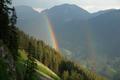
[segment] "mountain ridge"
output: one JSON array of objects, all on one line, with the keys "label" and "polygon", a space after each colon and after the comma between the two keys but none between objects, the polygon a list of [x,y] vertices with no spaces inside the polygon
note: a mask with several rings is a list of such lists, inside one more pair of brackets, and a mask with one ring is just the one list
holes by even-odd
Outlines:
[{"label": "mountain ridge", "polygon": [[[80,14],[76,16],[77,13],[79,13],[79,7],[77,7],[78,11],[76,12],[73,10],[74,8],[70,10],[67,7],[67,12],[64,13],[64,9],[62,6],[62,9],[58,10],[58,8],[61,6],[57,6],[57,8],[56,7],[48,9],[47,11],[45,10],[40,13],[42,15],[44,15],[48,17],[51,22],[52,26],[53,24],[52,28],[54,29],[54,33],[56,34],[56,38],[57,38],[60,49],[65,55],[69,55],[70,58],[78,62],[82,63],[82,65],[89,67],[89,69],[97,68],[96,72],[100,73],[102,72],[101,71],[105,73],[103,74],[105,74],[109,76],[111,75],[108,75],[109,74],[103,71],[102,68],[108,68],[105,66],[110,66],[117,71],[117,69],[115,69],[113,64],[109,62],[115,61],[113,60],[117,59],[115,58],[120,56],[119,51],[120,53],[119,49],[120,43],[119,44],[120,36],[119,38],[120,31],[119,24],[120,26],[119,20],[120,22],[120,10],[118,9],[113,9],[102,11],[95,13],[87,13],[91,15],[90,16],[83,18],[83,16],[80,16]],[[39,24],[33,21],[34,24],[39,26],[36,29],[35,27],[30,31],[32,32],[36,32],[36,34],[41,34],[39,30],[40,29],[45,33],[41,35],[45,35],[47,31],[44,31],[42,28],[46,27],[45,26],[43,22],[46,20],[40,20],[43,21],[42,24],[42,26],[40,22]],[[45,37],[44,36],[40,36],[41,39]],[[102,66],[100,64],[97,63],[106,64]],[[27,30],[29,26],[27,26],[26,28]],[[95,66],[95,67],[93,66],[94,64]],[[85,15],[87,14],[82,14]],[[40,19],[35,19],[38,20]],[[107,64],[110,63],[109,65]],[[63,6],[65,6],[64,4]],[[20,17],[19,15],[18,17]],[[25,22],[24,24],[26,24]],[[39,27],[41,26],[41,28]],[[102,61],[101,59],[102,57]]]}]

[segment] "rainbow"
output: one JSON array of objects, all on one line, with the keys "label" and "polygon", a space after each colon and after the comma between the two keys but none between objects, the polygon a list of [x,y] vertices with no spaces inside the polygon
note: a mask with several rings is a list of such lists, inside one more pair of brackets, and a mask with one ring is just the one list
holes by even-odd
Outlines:
[{"label": "rainbow", "polygon": [[49,36],[51,40],[52,46],[55,50],[59,51],[58,43],[56,38],[55,34],[52,23],[51,22],[49,18],[45,15],[46,22],[48,29]]}]

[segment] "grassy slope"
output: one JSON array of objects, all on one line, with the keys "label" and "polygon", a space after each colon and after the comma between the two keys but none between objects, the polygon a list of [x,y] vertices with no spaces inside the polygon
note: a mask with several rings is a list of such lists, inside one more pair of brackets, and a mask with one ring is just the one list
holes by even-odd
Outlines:
[{"label": "grassy slope", "polygon": [[[60,78],[52,71],[47,67],[42,64],[42,63],[37,60],[36,61],[36,62],[38,66],[37,67],[38,69],[36,71],[38,74],[39,75],[43,77],[45,77],[51,80],[60,80]],[[27,60],[27,53],[23,50],[19,50],[20,56],[17,63],[18,67],[17,65],[19,72],[20,70],[21,74],[25,75],[24,74],[25,68],[23,63]]]}]

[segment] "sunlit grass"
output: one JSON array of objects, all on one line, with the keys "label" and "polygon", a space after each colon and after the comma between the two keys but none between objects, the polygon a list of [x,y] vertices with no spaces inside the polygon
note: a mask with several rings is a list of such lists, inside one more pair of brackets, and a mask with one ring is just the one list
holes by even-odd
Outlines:
[{"label": "sunlit grass", "polygon": [[[42,64],[42,63],[37,60],[35,60],[37,64],[37,68],[36,71],[38,74],[39,75],[40,75],[49,79],[54,80],[60,80],[60,78],[52,71],[46,66]],[[24,62],[27,60],[27,53],[23,50],[19,50],[19,55],[17,63],[17,67],[19,71],[22,75],[23,77],[25,68]]]}]

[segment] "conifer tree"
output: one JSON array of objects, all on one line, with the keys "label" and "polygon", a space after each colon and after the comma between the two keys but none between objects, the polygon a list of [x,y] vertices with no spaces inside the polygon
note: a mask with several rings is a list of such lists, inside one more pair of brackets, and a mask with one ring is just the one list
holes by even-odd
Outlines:
[{"label": "conifer tree", "polygon": [[18,42],[18,34],[17,34],[15,25],[17,20],[15,9],[14,7],[12,8],[9,7],[10,3],[11,5],[11,0],[0,0],[0,40],[2,40],[7,47],[8,47],[12,54],[14,59],[18,58],[17,57]]}]

